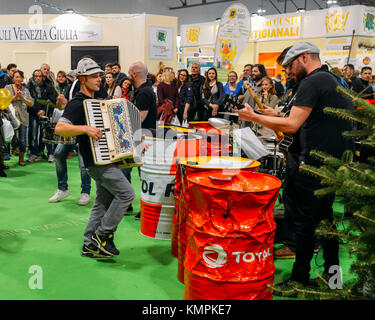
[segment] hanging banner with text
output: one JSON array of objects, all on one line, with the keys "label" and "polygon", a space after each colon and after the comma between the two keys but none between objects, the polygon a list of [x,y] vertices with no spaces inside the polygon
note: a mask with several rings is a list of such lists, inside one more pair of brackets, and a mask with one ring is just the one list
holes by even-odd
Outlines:
[{"label": "hanging banner with text", "polygon": [[268,41],[275,40],[298,39],[301,37],[301,33],[302,17],[300,14],[292,15],[287,15],[261,16],[251,17],[251,24],[252,26],[249,41]]},{"label": "hanging banner with text", "polygon": [[226,82],[227,78],[220,70],[229,70],[234,68],[240,57],[247,43],[250,31],[250,15],[246,6],[239,3],[236,3],[226,9],[221,19],[217,35],[215,47],[214,66],[217,68],[218,72],[219,81]]},{"label": "hanging banner with text", "polygon": [[101,42],[101,25],[83,25],[75,27],[65,27],[50,25],[44,25],[40,27],[31,27],[27,24],[22,26],[0,26],[0,42]]}]

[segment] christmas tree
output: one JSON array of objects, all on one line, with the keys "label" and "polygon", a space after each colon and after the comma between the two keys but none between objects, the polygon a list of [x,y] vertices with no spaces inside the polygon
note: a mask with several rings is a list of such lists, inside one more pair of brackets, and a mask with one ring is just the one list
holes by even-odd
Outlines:
[{"label": "christmas tree", "polygon": [[[350,150],[345,151],[340,160],[326,153],[315,150],[309,154],[321,160],[322,165],[318,167],[303,165],[300,169],[320,179],[322,188],[315,192],[316,196],[322,196],[333,193],[343,197],[346,211],[352,213],[346,220],[348,224],[344,230],[335,229],[336,221],[332,225],[326,221],[321,223],[317,229],[317,235],[327,237],[338,237],[349,245],[353,260],[351,271],[357,278],[345,284],[341,290],[331,290],[327,278],[320,277],[319,288],[310,290],[296,284],[292,291],[283,292],[283,296],[297,295],[298,298],[313,299],[375,299],[375,157],[371,156],[361,160]],[[375,151],[375,106],[362,99],[362,95],[340,86],[336,89],[352,99],[355,106],[354,110],[335,109],[328,107],[323,110],[328,115],[350,120],[357,124],[355,130],[343,132],[348,139],[353,139],[364,148]]]}]

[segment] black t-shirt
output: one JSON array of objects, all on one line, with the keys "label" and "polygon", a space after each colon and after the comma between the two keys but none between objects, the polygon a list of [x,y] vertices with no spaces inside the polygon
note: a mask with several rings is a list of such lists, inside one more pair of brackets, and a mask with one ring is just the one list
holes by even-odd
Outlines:
[{"label": "black t-shirt", "polygon": [[[87,96],[81,92],[78,92],[68,104],[64,110],[62,117],[70,121],[74,125],[87,125],[86,118],[83,105],[83,101],[87,99],[92,99],[92,97]],[[89,137],[90,136],[84,134],[77,136],[77,141],[79,144],[79,148],[82,155],[85,167],[87,168],[95,164],[94,163]]]},{"label": "black t-shirt", "polygon": [[146,117],[142,123],[142,129],[155,129],[156,127],[157,114],[156,101],[156,97],[150,82],[145,82],[135,90],[134,98],[133,102],[136,107],[141,111],[149,111]]},{"label": "black t-shirt", "polygon": [[293,106],[306,106],[313,109],[306,121],[301,127],[300,139],[301,141],[301,160],[308,164],[320,164],[308,154],[312,150],[317,150],[322,151],[339,158],[346,149],[353,149],[353,142],[349,139],[342,137],[343,132],[352,129],[352,122],[324,113],[323,110],[326,107],[349,109],[354,109],[352,101],[343,94],[335,91],[339,83],[335,77],[329,72],[327,66],[323,66],[315,70],[306,76],[299,84],[295,100]]}]

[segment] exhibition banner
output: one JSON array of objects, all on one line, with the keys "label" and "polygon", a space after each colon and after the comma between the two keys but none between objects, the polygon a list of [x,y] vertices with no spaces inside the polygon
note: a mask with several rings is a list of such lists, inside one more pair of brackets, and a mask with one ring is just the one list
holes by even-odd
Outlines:
[{"label": "exhibition banner", "polygon": [[287,15],[256,16],[251,18],[251,30],[250,37],[249,41],[265,41],[278,40],[295,39],[299,39],[301,35],[302,16],[299,14],[289,14]]},{"label": "exhibition banner", "polygon": [[240,3],[235,3],[226,9],[221,19],[216,39],[215,49],[214,64],[218,69],[223,69],[228,70],[234,68],[247,44],[250,31],[250,15],[246,6]]},{"label": "exhibition banner", "polygon": [[210,46],[208,45],[214,46],[216,38],[217,28],[218,23],[214,22],[209,22],[207,23],[192,24],[186,25],[181,25],[181,33],[180,31],[181,39],[181,46],[185,47],[200,46]]},{"label": "exhibition banner", "polygon": [[4,25],[0,27],[0,42],[77,42],[101,42],[101,25],[89,25],[71,26],[43,25],[39,26],[19,25],[12,26]]},{"label": "exhibition banner", "polygon": [[353,6],[351,7],[338,7],[330,8],[325,10],[306,12],[304,16],[303,31],[303,38],[334,37],[352,35],[354,29],[358,36],[358,26],[361,7],[357,6]]},{"label": "exhibition banner", "polygon": [[174,52],[173,49],[173,45],[175,40],[174,31],[172,27],[153,26],[149,26],[149,59],[158,60],[173,60],[173,56]]}]

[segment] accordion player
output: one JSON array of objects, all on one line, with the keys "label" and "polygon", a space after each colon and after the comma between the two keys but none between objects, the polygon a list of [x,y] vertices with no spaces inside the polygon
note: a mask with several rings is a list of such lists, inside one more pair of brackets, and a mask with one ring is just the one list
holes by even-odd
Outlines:
[{"label": "accordion player", "polygon": [[102,131],[103,135],[98,141],[90,137],[90,142],[94,160],[96,165],[104,165],[112,163],[118,164],[120,168],[133,167],[137,167],[142,165],[141,158],[141,120],[140,113],[135,105],[125,99],[100,100],[88,99],[83,102],[87,125],[98,128]]}]

